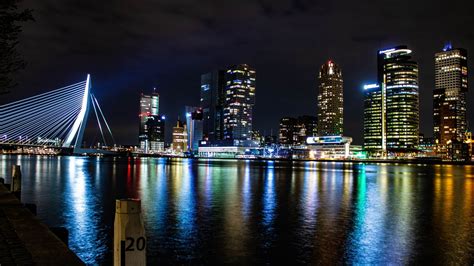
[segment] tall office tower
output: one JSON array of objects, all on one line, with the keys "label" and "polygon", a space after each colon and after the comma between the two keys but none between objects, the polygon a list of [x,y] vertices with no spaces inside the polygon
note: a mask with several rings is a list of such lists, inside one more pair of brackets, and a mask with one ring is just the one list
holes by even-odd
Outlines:
[{"label": "tall office tower", "polygon": [[188,151],[198,151],[199,142],[203,137],[203,109],[199,107],[185,106],[186,112],[187,135]]},{"label": "tall office tower", "polygon": [[140,121],[139,130],[139,141],[141,150],[146,152],[149,148],[148,137],[148,130],[146,124],[150,116],[158,116],[159,110],[159,94],[154,90],[151,95],[146,95],[142,93],[140,97],[140,106],[139,117]]},{"label": "tall office tower", "polygon": [[412,51],[405,46],[398,46],[390,49],[384,50],[378,52],[378,82],[381,86],[382,92],[383,110],[386,116],[382,115],[385,120],[385,139],[382,149],[386,144],[386,150],[390,152],[409,152],[416,151],[418,147],[419,137],[419,103],[418,80],[418,66],[416,62],[412,60],[411,55]]},{"label": "tall office tower", "polygon": [[225,78],[226,82],[224,92],[225,97],[224,108],[224,139],[243,140],[251,140],[253,106],[255,103],[256,77],[256,70],[245,64],[241,64],[230,67],[226,72]]},{"label": "tall office tower", "polygon": [[280,119],[279,136],[279,143],[282,145],[292,145],[296,142],[298,141],[298,135],[296,134],[295,133],[297,125],[297,119],[296,119],[292,117],[284,117]]},{"label": "tall office tower", "polygon": [[187,151],[187,132],[186,125],[184,124],[178,119],[175,127],[173,127],[172,138],[172,143],[171,148],[174,152],[178,152],[178,153]]},{"label": "tall office tower", "polygon": [[164,151],[165,135],[165,116],[157,115],[149,115],[146,124],[146,135],[147,139],[145,148],[143,151],[147,153],[154,153]]},{"label": "tall office tower", "polygon": [[203,139],[209,140],[211,141],[220,140],[224,139],[223,111],[225,98],[224,96],[225,78],[225,70],[216,70],[201,76],[201,93],[200,106],[203,112]]},{"label": "tall office tower", "polygon": [[385,138],[385,128],[384,107],[384,103],[382,95],[382,87],[378,84],[369,84],[364,86],[364,149],[373,154],[379,152],[386,151]]},{"label": "tall office tower", "polygon": [[319,79],[318,108],[318,135],[322,136],[341,135],[343,134],[343,85],[342,72],[338,65],[330,60],[322,65],[319,74]]},{"label": "tall office tower", "polygon": [[455,49],[449,44],[444,47],[443,51],[435,54],[435,88],[433,92],[433,107],[434,129],[434,137],[437,150],[441,154],[446,153],[448,144],[452,142],[460,142],[464,139],[464,135],[467,129],[466,106],[468,86],[467,79],[468,79],[467,52],[465,49]]}]

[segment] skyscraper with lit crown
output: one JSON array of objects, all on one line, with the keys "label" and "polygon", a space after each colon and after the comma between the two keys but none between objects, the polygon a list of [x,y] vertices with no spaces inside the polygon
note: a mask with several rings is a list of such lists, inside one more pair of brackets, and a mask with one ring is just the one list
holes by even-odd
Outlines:
[{"label": "skyscraper with lit crown", "polygon": [[385,119],[385,142],[386,150],[392,152],[410,152],[418,150],[419,132],[419,99],[418,76],[418,65],[411,57],[412,51],[405,46],[398,46],[390,49],[379,51],[378,56],[378,81],[383,92]]},{"label": "skyscraper with lit crown", "polygon": [[454,48],[449,44],[444,47],[443,51],[435,54],[435,88],[433,92],[433,106],[434,138],[437,150],[441,155],[446,154],[448,144],[452,142],[462,142],[465,133],[467,129],[467,104],[468,78],[467,51],[464,49]]},{"label": "skyscraper with lit crown", "polygon": [[378,52],[378,83],[364,86],[364,147],[373,154],[378,152],[380,156],[385,156],[389,153],[407,153],[414,152],[418,149],[419,133],[419,103],[418,80],[418,64],[410,58],[412,51],[405,46],[398,46],[393,48],[382,50]]},{"label": "skyscraper with lit crown", "polygon": [[319,74],[319,79],[318,106],[318,118],[317,131],[320,136],[343,135],[343,85],[342,72],[338,65],[330,60],[322,65]]}]

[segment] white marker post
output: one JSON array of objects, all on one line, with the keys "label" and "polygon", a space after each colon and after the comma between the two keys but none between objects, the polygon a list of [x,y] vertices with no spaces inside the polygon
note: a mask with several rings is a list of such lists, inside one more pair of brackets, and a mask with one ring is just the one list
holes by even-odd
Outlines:
[{"label": "white marker post", "polygon": [[146,265],[146,251],[147,241],[144,228],[143,220],[141,216],[141,201],[138,199],[123,199],[119,200],[116,200],[116,207],[114,227],[114,265],[119,266]]},{"label": "white marker post", "polygon": [[12,168],[12,178],[11,185],[10,189],[13,194],[20,200],[21,194],[21,172],[20,165],[13,165]]}]

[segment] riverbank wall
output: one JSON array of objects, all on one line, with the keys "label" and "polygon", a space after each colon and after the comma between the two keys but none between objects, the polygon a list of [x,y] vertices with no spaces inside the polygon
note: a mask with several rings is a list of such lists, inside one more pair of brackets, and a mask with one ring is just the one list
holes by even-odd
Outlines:
[{"label": "riverbank wall", "polygon": [[49,228],[38,220],[29,208],[26,207],[4,184],[0,184],[0,265],[85,265],[74,252],[69,249],[66,244],[59,239]]}]

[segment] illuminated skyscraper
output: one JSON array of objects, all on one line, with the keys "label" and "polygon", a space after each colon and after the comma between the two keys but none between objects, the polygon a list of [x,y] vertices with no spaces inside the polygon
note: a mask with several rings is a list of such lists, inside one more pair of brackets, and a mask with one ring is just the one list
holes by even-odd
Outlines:
[{"label": "illuminated skyscraper", "polygon": [[154,153],[164,151],[165,135],[165,116],[157,115],[149,115],[146,124],[146,137],[147,137],[143,151],[147,153]]},{"label": "illuminated skyscraper", "polygon": [[378,81],[382,88],[385,113],[385,125],[386,147],[387,151],[394,152],[407,152],[416,151],[418,147],[419,137],[419,102],[418,79],[418,66],[416,62],[412,60],[411,55],[412,51],[405,46],[398,46],[390,49],[379,51],[378,56]]},{"label": "illuminated skyscraper", "polygon": [[322,65],[319,74],[319,79],[318,108],[318,135],[322,136],[343,135],[343,85],[342,72],[338,65],[330,60]]},{"label": "illuminated skyscraper", "polygon": [[203,112],[203,139],[212,141],[221,140],[224,138],[224,129],[223,120],[225,97],[224,98],[225,76],[225,71],[221,70],[216,70],[201,76],[201,93],[200,106]]},{"label": "illuminated skyscraper", "polygon": [[381,152],[385,146],[385,124],[384,112],[383,111],[384,105],[381,86],[378,84],[369,84],[364,86],[364,149],[370,152]]},{"label": "illuminated skyscraper", "polygon": [[188,151],[197,151],[199,143],[203,138],[203,112],[202,108],[198,107],[186,106],[186,114],[187,136]]},{"label": "illuminated skyscraper", "polygon": [[379,152],[385,156],[387,152],[398,153],[403,153],[416,151],[418,147],[419,135],[419,104],[418,81],[418,67],[416,62],[412,61],[411,56],[412,51],[405,46],[398,46],[390,49],[384,50],[378,52],[378,83],[364,86],[364,148],[373,152]]},{"label": "illuminated skyscraper", "polygon": [[149,148],[149,143],[147,123],[149,117],[154,116],[158,116],[159,112],[159,94],[154,91],[151,95],[146,95],[142,93],[140,97],[140,106],[139,117],[140,121],[139,130],[139,141],[141,149],[146,152]]},{"label": "illuminated skyscraper", "polygon": [[468,86],[467,80],[468,78],[467,55],[467,51],[463,49],[453,49],[451,45],[446,45],[442,52],[436,53],[435,58],[435,88],[433,92],[433,107],[434,129],[434,137],[437,150],[442,155],[447,152],[447,145],[452,142],[460,142],[464,139],[464,135],[467,129],[466,107]]},{"label": "illuminated skyscraper", "polygon": [[224,139],[243,140],[250,140],[253,122],[252,120],[253,108],[255,101],[256,77],[256,71],[252,68],[245,64],[240,64],[229,68],[226,72],[225,77],[226,82],[224,92],[225,99],[224,106]]}]

